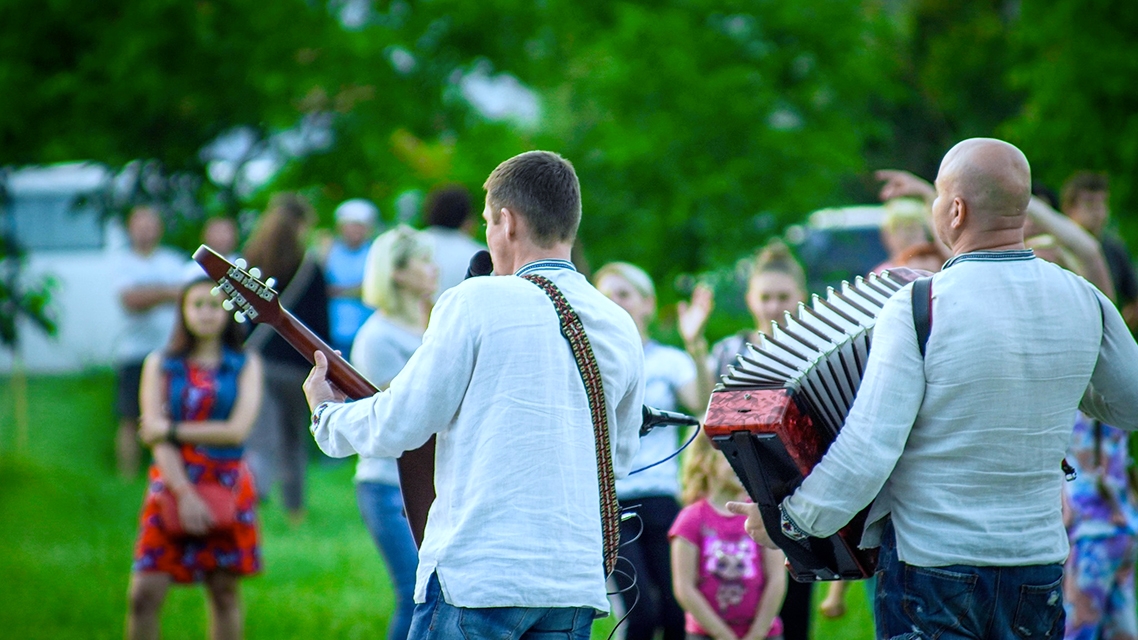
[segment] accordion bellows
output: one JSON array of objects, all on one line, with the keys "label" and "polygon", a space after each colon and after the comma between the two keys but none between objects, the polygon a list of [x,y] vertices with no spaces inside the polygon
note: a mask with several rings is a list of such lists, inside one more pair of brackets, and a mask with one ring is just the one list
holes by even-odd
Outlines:
[{"label": "accordion bellows", "polygon": [[836,435],[848,414],[861,380],[868,357],[872,330],[878,314],[886,301],[907,282],[896,279],[887,272],[856,278],[854,283],[843,282],[840,291],[829,286],[826,299],[813,294],[811,306],[799,303],[797,318],[787,311],[782,325],[772,323],[770,336],[760,336],[759,345],[750,344],[722,380],[722,388],[785,389],[802,392],[815,410],[820,422],[832,436]]},{"label": "accordion bellows", "polygon": [[792,576],[801,581],[863,578],[872,575],[876,562],[875,551],[857,549],[867,508],[838,533],[824,540],[811,537],[800,544],[780,535],[779,504],[819,462],[844,423],[858,391],[871,346],[872,331],[878,314],[888,299],[918,275],[907,269],[892,273],[870,274],[828,289],[825,298],[813,295],[810,304],[800,304],[795,315],[789,313],[755,344],[749,344],[712,395],[704,425],[707,434],[728,459],[762,514],[765,526],[787,554]]}]

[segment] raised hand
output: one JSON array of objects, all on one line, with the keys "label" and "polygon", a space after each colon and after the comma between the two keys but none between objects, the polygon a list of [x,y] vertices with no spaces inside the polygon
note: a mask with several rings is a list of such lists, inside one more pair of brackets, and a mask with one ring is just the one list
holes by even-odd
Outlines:
[{"label": "raised hand", "polygon": [[714,292],[710,287],[704,284],[698,284],[693,292],[690,303],[685,301],[680,301],[677,306],[678,318],[678,328],[685,345],[690,345],[699,341],[703,336],[704,329],[710,315],[714,308]]},{"label": "raised hand", "polygon": [[933,185],[921,178],[909,172],[900,170],[880,170],[875,172],[875,178],[884,182],[878,197],[883,201],[899,197],[918,197],[929,203],[935,199],[936,193]]}]

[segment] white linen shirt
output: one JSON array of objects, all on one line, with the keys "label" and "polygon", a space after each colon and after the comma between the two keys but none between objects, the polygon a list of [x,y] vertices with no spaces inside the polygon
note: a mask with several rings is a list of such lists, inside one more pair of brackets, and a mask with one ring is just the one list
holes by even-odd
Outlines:
[{"label": "white linen shirt", "polygon": [[552,303],[543,290],[517,276],[537,272],[553,281],[580,316],[601,372],[607,405],[614,470],[619,477],[627,473],[638,447],[643,391],[641,341],[630,315],[598,292],[567,261],[549,260],[527,264],[515,276],[470,278],[443,294],[433,312],[423,342],[387,390],[361,401],[327,406],[313,434],[319,446],[328,455],[396,456],[420,446],[436,433],[435,486],[437,497],[430,509],[419,560],[415,600],[423,603],[428,579],[436,572],[446,602],[457,607],[588,607],[607,612],[595,440],[584,384]]},{"label": "white linen shirt", "polygon": [[[119,363],[141,362],[152,351],[162,348],[168,341],[178,320],[178,311],[176,302],[165,302],[142,311],[132,311],[122,307],[125,320],[122,330],[116,337],[116,358]],[[113,287],[116,296],[121,297],[128,290],[140,287],[165,286],[179,286],[185,283],[185,258],[174,250],[160,245],[147,255],[140,255],[129,248],[117,256],[116,277]],[[198,277],[205,277],[204,271]]]},{"label": "white linen shirt", "polygon": [[1072,431],[1077,405],[1121,429],[1138,429],[1138,349],[1113,305],[1084,279],[1035,257],[1029,250],[961,254],[932,280],[933,306],[931,329],[924,360],[919,353],[912,314],[911,285],[889,299],[878,318],[865,376],[845,424],[828,452],[783,507],[792,521],[813,536],[830,536],[875,497],[862,545],[877,546],[884,515],[892,515],[899,559],[916,566],[1018,566],[1064,562],[1069,544],[1061,519],[1061,465]]}]

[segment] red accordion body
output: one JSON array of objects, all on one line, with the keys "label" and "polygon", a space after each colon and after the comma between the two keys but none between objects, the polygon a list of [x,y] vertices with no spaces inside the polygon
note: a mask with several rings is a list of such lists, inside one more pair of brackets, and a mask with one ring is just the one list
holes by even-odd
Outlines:
[{"label": "red accordion body", "polygon": [[813,296],[811,305],[799,304],[797,318],[789,313],[755,344],[748,345],[712,395],[703,428],[716,447],[724,453],[760,511],[766,530],[787,556],[792,575],[800,581],[870,578],[876,567],[876,550],[859,549],[868,506],[837,533],[824,539],[810,537],[798,542],[782,534],[779,504],[794,491],[821,460],[842,427],[852,405],[868,356],[875,318],[889,298],[919,274],[908,269],[893,273],[872,274],[827,290],[827,298]]},{"label": "red accordion body", "polygon": [[[750,390],[720,390],[713,394],[704,425],[705,432],[728,459],[762,513],[768,531],[780,531],[779,503],[795,489],[821,459],[830,444],[802,404],[795,400],[791,391],[784,389],[754,389]],[[800,582],[845,579],[860,579],[872,576],[876,566],[876,550],[861,550],[858,546],[866,516],[867,508],[836,534],[826,539],[810,538],[804,544],[790,541],[782,545],[792,576]]]}]

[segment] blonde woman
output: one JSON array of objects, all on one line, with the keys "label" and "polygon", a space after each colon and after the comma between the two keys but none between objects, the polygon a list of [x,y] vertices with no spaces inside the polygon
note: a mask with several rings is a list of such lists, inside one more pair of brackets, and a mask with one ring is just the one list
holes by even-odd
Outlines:
[{"label": "blonde woman", "polygon": [[[376,309],[356,334],[351,354],[351,363],[378,388],[385,389],[421,344],[429,313],[431,297],[437,288],[438,269],[432,258],[430,240],[422,233],[404,225],[378,236],[368,251],[361,292],[363,302]],[[410,626],[414,607],[413,596],[418,558],[417,551],[404,512],[395,458],[361,458],[358,462],[355,477],[358,505],[365,524],[384,558],[394,585],[396,604],[386,638],[406,639]]]},{"label": "blonde woman", "polygon": [[[661,629],[665,640],[678,640],[684,636],[683,612],[672,596],[667,532],[679,511],[678,459],[674,459],[616,481],[617,495],[622,507],[635,510],[639,517],[622,523],[622,554],[635,568],[637,590],[630,590],[631,582],[618,576],[617,583],[628,614],[626,640],[650,639]],[[710,373],[705,365],[707,347],[702,329],[713,307],[711,290],[704,287],[697,288],[690,305],[681,303],[679,324],[686,351],[661,344],[649,338],[648,326],[656,311],[655,288],[650,276],[640,268],[626,262],[612,262],[599,269],[594,278],[598,290],[628,312],[636,324],[644,349],[645,404],[661,409],[700,412],[705,407],[712,385]],[[680,434],[676,428],[659,428],[641,439],[640,450],[632,463],[635,470],[665,459],[679,448]]]}]

